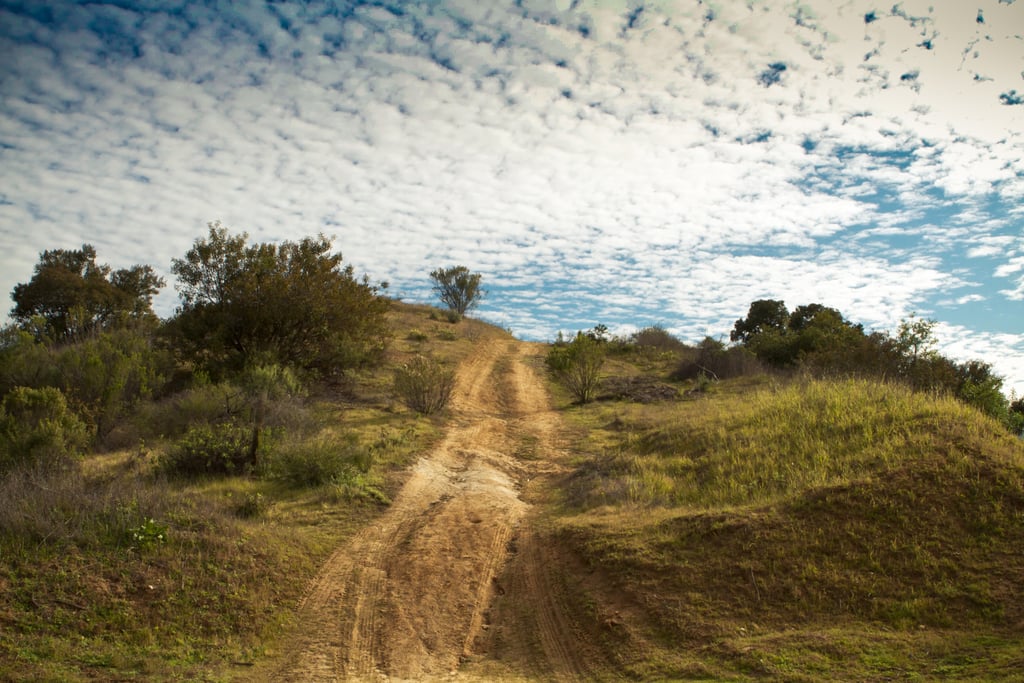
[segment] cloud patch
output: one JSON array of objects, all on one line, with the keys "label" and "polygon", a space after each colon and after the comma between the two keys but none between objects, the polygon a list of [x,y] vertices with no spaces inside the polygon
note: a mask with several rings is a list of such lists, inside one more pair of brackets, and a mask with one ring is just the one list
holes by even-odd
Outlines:
[{"label": "cloud patch", "polygon": [[[27,280],[40,250],[92,242],[113,266],[150,263],[163,273],[214,218],[261,239],[292,239],[320,231],[334,235],[346,259],[410,300],[429,299],[427,272],[459,262],[484,272],[493,296],[481,312],[532,338],[549,338],[566,324],[623,326],[654,320],[690,337],[726,331],[754,298],[782,298],[792,305],[821,301],[870,326],[890,327],[909,311],[941,310],[956,346],[1015,368],[1024,340],[998,316],[986,321],[966,310],[980,303],[1007,307],[1024,298],[1019,202],[1024,193],[1024,108],[1018,106],[1024,45],[1020,5],[987,0],[969,8],[909,0],[887,10],[861,1],[694,4],[602,2],[448,2],[163,4],[138,9],[68,2],[0,5],[0,53],[6,57],[0,81],[0,287]],[[158,297],[161,314],[174,310],[174,293]]]}]

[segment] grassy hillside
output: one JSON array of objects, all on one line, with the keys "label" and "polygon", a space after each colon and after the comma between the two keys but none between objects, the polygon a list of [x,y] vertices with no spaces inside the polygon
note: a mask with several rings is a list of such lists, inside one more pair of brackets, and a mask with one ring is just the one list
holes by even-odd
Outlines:
[{"label": "grassy hillside", "polygon": [[[498,329],[470,319],[451,325],[442,313],[429,307],[397,304],[390,314],[394,337],[382,365],[352,374],[344,384],[310,386],[304,396],[278,403],[268,413],[270,443],[259,475],[179,478],[166,473],[160,463],[178,446],[189,423],[200,422],[238,397],[233,386],[202,385],[140,408],[136,416],[117,426],[116,439],[131,447],[85,457],[78,468],[52,473],[15,474],[0,483],[0,680],[224,680],[243,675],[248,665],[273,651],[307,582],[338,543],[381,512],[402,481],[402,471],[442,433],[443,417],[424,418],[393,399],[390,389],[394,369],[422,353],[453,364],[466,355],[480,335],[506,335]],[[297,461],[306,465],[292,477],[277,475]]]},{"label": "grassy hillside", "polygon": [[[1024,446],[999,425],[956,401],[869,380],[774,382],[764,377],[723,382],[679,400],[645,404],[616,400],[565,409],[579,435],[574,471],[563,488],[562,509],[552,522],[552,540],[571,550],[585,577],[568,580],[584,610],[625,675],[647,679],[897,680],[1020,680],[1024,666]],[[619,360],[607,368],[617,376],[639,372],[637,365]]]}]

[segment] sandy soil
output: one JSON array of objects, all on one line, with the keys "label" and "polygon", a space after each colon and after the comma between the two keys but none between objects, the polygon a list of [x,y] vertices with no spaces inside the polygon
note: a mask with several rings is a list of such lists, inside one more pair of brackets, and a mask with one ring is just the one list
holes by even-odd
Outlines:
[{"label": "sandy soil", "polygon": [[[534,513],[524,494],[558,472],[559,423],[539,374],[539,347],[505,338],[480,341],[478,350],[460,367],[452,407],[453,419],[442,443],[419,460],[386,514],[334,553],[309,589],[299,611],[301,629],[290,652],[269,678],[282,681],[389,680],[577,680],[587,677],[592,648],[581,640],[559,591],[556,550],[542,546],[533,530]],[[490,607],[498,594],[515,607],[498,610],[499,624]]]}]

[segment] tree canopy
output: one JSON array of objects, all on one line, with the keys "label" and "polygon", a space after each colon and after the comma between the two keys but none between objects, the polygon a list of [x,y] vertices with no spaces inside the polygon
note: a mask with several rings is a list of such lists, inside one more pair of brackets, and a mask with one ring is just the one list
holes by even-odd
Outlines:
[{"label": "tree canopy", "polygon": [[480,286],[482,277],[479,273],[471,273],[466,266],[455,266],[435,270],[429,275],[434,283],[433,288],[442,302],[458,315],[462,316],[469,310],[477,306],[484,293]]},{"label": "tree canopy", "polygon": [[322,235],[296,242],[247,244],[248,234],[231,235],[220,223],[210,223],[207,237],[198,239],[182,259],[174,259],[171,271],[177,276],[182,305],[172,325],[179,340],[206,367],[243,367],[255,362],[271,362],[295,366],[327,374],[362,361],[383,347],[386,330],[385,314],[389,304],[365,278],[357,280],[351,265],[342,265],[342,254],[332,252],[332,241]]},{"label": "tree canopy", "polygon": [[36,335],[56,342],[73,341],[98,330],[109,329],[128,322],[156,322],[156,317],[152,310],[152,298],[165,283],[149,265],[136,265],[126,269],[112,270],[110,266],[96,263],[97,254],[93,246],[85,243],[80,250],[55,249],[42,252],[30,282],[16,285],[11,295],[15,305],[11,312],[12,318],[23,328],[35,327]]}]

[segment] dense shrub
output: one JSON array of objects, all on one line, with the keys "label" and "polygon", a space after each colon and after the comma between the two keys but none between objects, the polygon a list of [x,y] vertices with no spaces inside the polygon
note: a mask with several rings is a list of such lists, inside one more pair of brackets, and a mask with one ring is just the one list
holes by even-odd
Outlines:
[{"label": "dense shrub", "polygon": [[455,371],[441,363],[418,355],[415,359],[399,368],[394,372],[393,387],[394,393],[406,406],[423,414],[432,414],[438,412],[447,406],[455,385]]},{"label": "dense shrub", "polygon": [[734,347],[726,348],[721,342],[709,337],[699,344],[697,349],[686,357],[673,372],[671,378],[678,380],[695,380],[703,376],[713,379],[725,379],[744,376],[763,374],[766,370],[763,364],[749,351],[743,347]]},{"label": "dense shrub", "polygon": [[77,342],[60,346],[49,346],[33,339],[29,333],[7,327],[0,336],[0,396],[17,386],[36,388],[53,387],[60,389],[71,409],[90,427],[92,432],[101,440],[142,402],[160,395],[173,369],[173,359],[170,353],[155,347],[147,333],[136,329],[120,329],[93,334]]},{"label": "dense shrub", "polygon": [[84,423],[69,409],[64,396],[58,389],[51,387],[37,389],[26,387],[17,387],[5,396],[0,407],[0,474],[19,466],[42,465],[47,467],[64,463],[80,453],[89,440],[89,433]]},{"label": "dense shrub", "polygon": [[251,469],[252,461],[250,450],[252,440],[251,427],[234,420],[229,420],[221,422],[208,424],[197,424],[190,427],[179,441],[169,451],[161,463],[169,473],[186,476],[194,476],[208,474],[231,474],[242,473]]},{"label": "dense shrub", "polygon": [[634,333],[631,338],[632,343],[636,346],[642,349],[652,349],[660,352],[671,353],[677,353],[682,351],[687,347],[684,343],[660,326],[652,326],[640,330]]},{"label": "dense shrub", "polygon": [[369,450],[361,446],[356,435],[348,435],[340,439],[323,436],[309,440],[295,441],[282,445],[269,460],[269,473],[272,478],[294,487],[312,487],[343,482],[357,472],[367,472],[372,464],[372,456]]}]

